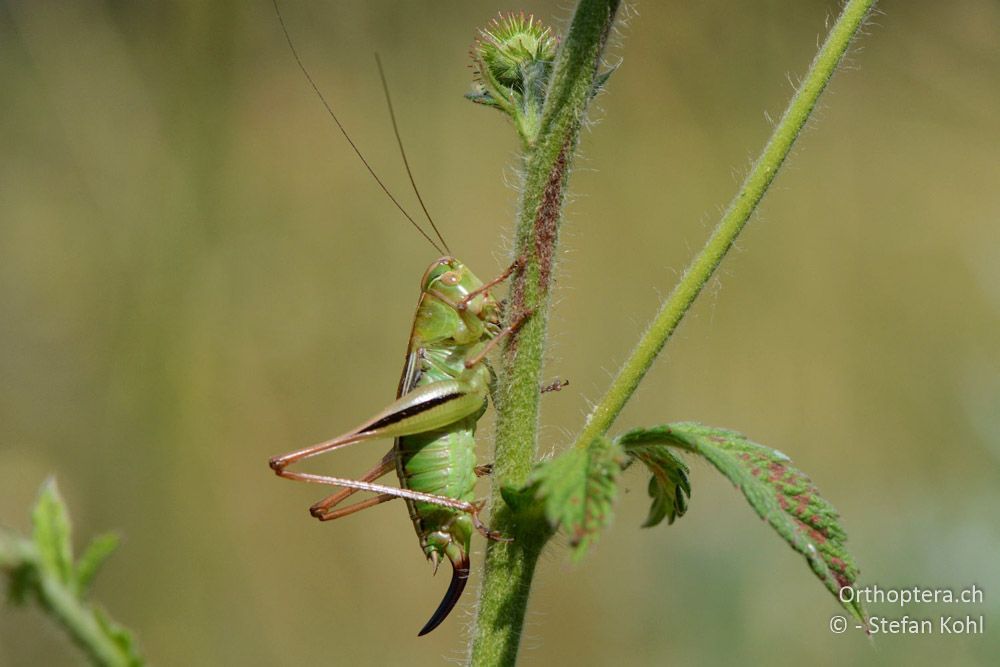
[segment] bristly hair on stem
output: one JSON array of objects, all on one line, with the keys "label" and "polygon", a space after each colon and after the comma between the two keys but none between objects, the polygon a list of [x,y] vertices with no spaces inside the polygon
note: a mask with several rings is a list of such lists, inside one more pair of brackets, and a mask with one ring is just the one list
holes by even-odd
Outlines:
[{"label": "bristly hair on stem", "polygon": [[[723,474],[742,484],[753,507],[793,548],[805,555],[815,573],[827,582],[852,581],[859,574],[843,547],[844,535],[834,510],[780,452],[750,442],[736,432],[688,423],[634,431],[631,438],[608,439],[605,434],[708,279],[715,271],[763,197],[854,36],[874,4],[874,0],[848,0],[769,141],[703,249],[692,262],[581,431],[573,447],[555,460],[536,463],[539,388],[554,258],[568,173],[589,99],[608,79],[597,68],[618,8],[617,1],[581,0],[552,66],[531,60],[531,49],[513,50],[525,58],[523,66],[494,71],[482,50],[476,61],[482,76],[469,99],[510,115],[522,140],[526,168],[516,230],[515,254],[526,261],[511,285],[511,318],[532,312],[517,338],[505,345],[500,375],[492,511],[492,525],[514,539],[513,543],[489,543],[470,654],[471,664],[481,667],[515,664],[537,557],[557,527],[567,531],[579,555],[609,521],[619,471],[640,460],[652,473],[649,490],[654,502],[646,525],[683,516],[691,490],[686,467],[668,448],[673,447],[708,458]],[[799,489],[808,487],[811,498],[805,509],[788,501]],[[541,102],[528,92],[542,90]],[[851,609],[856,616],[864,617],[862,609]],[[771,475],[761,478],[764,465]]]},{"label": "bristly hair on stem", "polygon": [[[499,379],[493,492],[491,496],[492,526],[515,539],[510,543],[489,543],[470,653],[472,665],[512,665],[516,659],[531,582],[538,556],[552,533],[545,516],[529,505],[514,507],[503,502],[504,487],[521,487],[527,480],[536,456],[540,381],[553,271],[567,181],[582,121],[599,75],[598,68],[620,4],[617,0],[581,0],[551,62],[544,49],[514,49],[514,56],[525,58],[518,67],[499,73],[489,69],[490,59],[480,53],[478,64],[488,85],[469,98],[497,109],[510,116],[523,142],[524,177],[515,235],[515,256],[524,260],[523,268],[514,275],[508,316],[513,320],[531,312],[515,340],[508,342],[503,351]],[[532,38],[547,41],[548,33]],[[512,71],[522,79],[510,81]]]}]

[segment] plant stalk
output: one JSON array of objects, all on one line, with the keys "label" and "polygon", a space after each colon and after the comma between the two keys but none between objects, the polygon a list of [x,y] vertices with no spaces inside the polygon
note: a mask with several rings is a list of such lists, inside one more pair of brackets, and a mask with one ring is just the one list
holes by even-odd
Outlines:
[{"label": "plant stalk", "polygon": [[95,612],[77,598],[62,583],[57,581],[52,576],[43,575],[39,584],[38,592],[41,603],[63,627],[73,640],[91,659],[94,664],[106,667],[126,667],[135,663],[98,622]]},{"label": "plant stalk", "polygon": [[545,100],[537,141],[525,149],[523,186],[515,238],[515,255],[525,263],[512,279],[509,322],[526,317],[516,335],[507,339],[503,349],[498,383],[496,440],[491,501],[491,527],[513,539],[513,542],[489,542],[470,652],[470,664],[481,667],[515,664],[533,574],[539,554],[553,532],[540,513],[531,509],[515,512],[501,500],[502,486],[522,487],[536,459],[541,370],[546,337],[551,285],[566,185],[584,114],[593,92],[593,83],[620,0],[580,0],[554,65]]},{"label": "plant stalk", "polygon": [[574,446],[585,448],[596,438],[607,432],[704,286],[718,267],[757,207],[787,156],[846,51],[874,4],[876,0],[848,0],[760,155],[757,159],[702,250],[695,256],[599,402],[591,412]]}]

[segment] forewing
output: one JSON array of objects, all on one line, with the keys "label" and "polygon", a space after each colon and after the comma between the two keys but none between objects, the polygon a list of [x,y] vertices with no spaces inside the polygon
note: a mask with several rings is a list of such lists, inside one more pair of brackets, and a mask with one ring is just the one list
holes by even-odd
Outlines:
[{"label": "forewing", "polygon": [[420,363],[420,356],[418,351],[412,349],[407,352],[404,366],[397,390],[397,399],[403,396],[413,390],[417,383],[421,374]]}]

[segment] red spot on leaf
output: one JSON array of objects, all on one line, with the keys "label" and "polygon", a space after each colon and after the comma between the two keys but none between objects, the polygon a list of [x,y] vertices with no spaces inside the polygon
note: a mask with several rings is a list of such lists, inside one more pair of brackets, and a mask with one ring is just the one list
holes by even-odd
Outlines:
[{"label": "red spot on leaf", "polygon": [[804,516],[809,505],[810,497],[806,492],[795,497],[797,498],[798,504],[796,510],[796,514],[800,516]]},{"label": "red spot on leaf", "polygon": [[835,556],[831,556],[828,560],[829,567],[836,572],[842,574],[846,572],[847,568],[846,563],[842,559]]},{"label": "red spot on leaf", "polygon": [[808,533],[811,539],[818,545],[823,546],[827,541],[827,537],[821,532],[817,530],[813,529],[809,529]]}]

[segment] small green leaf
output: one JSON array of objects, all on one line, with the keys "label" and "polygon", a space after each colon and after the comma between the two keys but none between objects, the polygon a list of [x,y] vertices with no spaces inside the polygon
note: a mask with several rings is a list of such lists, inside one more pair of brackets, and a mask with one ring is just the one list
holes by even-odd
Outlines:
[{"label": "small green leaf", "polygon": [[574,448],[553,459],[538,464],[529,477],[528,488],[534,488],[535,497],[543,502],[545,516],[553,527],[562,527],[569,535],[571,544],[574,548],[574,558],[581,559],[589,546],[596,540],[600,530],[609,524],[613,515],[612,506],[617,494],[617,479],[625,458],[622,449],[605,438],[598,438],[586,449]]},{"label": "small green leaf", "polygon": [[42,486],[32,513],[33,532],[31,539],[0,527],[0,568],[7,577],[8,598],[14,605],[32,601],[63,628],[71,639],[88,655],[92,663],[98,665],[130,666],[143,664],[130,633],[113,621],[100,609],[86,599],[86,589],[101,565],[118,544],[118,536],[111,534],[100,536],[91,541],[78,563],[73,564],[70,542],[70,519],[54,480],[49,479]]},{"label": "small green leaf", "polygon": [[633,460],[638,460],[645,464],[651,474],[647,492],[652,499],[650,511],[642,527],[651,527],[659,524],[666,517],[669,525],[686,512],[691,491],[688,475],[688,467],[662,443],[633,443],[625,448],[625,452],[631,457],[627,465]]},{"label": "small green leaf", "polygon": [[465,93],[464,97],[472,102],[486,106],[496,108],[500,110],[504,110],[503,106],[497,102],[497,101],[488,91],[481,87],[480,87],[475,90]]},{"label": "small green leaf", "polygon": [[19,605],[24,603],[29,593],[34,587],[37,581],[34,575],[36,564],[35,550],[31,542],[10,529],[0,526],[0,570],[6,572],[8,577],[7,586],[7,597],[9,602],[14,605]]},{"label": "small green leaf", "polygon": [[17,606],[24,605],[30,594],[37,590],[38,581],[36,568],[33,562],[27,561],[17,566],[7,570],[8,577],[7,588],[7,599],[12,605]]},{"label": "small green leaf", "polygon": [[44,483],[32,513],[33,533],[33,541],[38,554],[39,567],[51,576],[55,577],[64,584],[74,586],[70,523],[65,505],[59,493],[55,480],[51,478]]},{"label": "small green leaf", "polygon": [[108,557],[115,551],[120,542],[120,537],[115,533],[106,533],[93,538],[78,560],[76,566],[76,576],[78,588],[81,593],[86,591],[100,568]]},{"label": "small green leaf", "polygon": [[595,74],[590,94],[592,98],[597,96],[603,89],[610,77],[617,71],[621,64],[620,62],[606,70]]},{"label": "small green leaf", "polygon": [[128,630],[110,618],[101,606],[93,605],[94,616],[98,624],[106,636],[114,643],[121,655],[120,663],[129,667],[138,667],[144,664],[144,660],[139,653],[136,640]]},{"label": "small green leaf", "polygon": [[[853,585],[860,573],[845,545],[846,534],[839,522],[839,515],[830,503],[820,496],[818,489],[804,473],[792,466],[788,457],[779,451],[754,443],[738,432],[687,422],[630,431],[616,440],[627,450],[659,443],[675,446],[703,456],[740,489],[756,512],[771,525],[788,544],[805,557],[814,573],[840,601],[839,592],[842,587]],[[864,620],[865,612],[860,602],[841,603],[860,620]]]},{"label": "small green leaf", "polygon": [[500,491],[503,499],[513,512],[520,513],[530,508],[534,502],[535,496],[533,487],[524,487],[520,488],[509,485],[502,485]]}]

